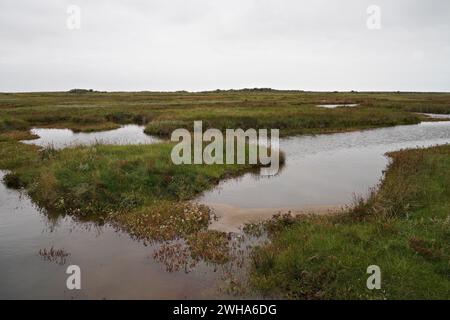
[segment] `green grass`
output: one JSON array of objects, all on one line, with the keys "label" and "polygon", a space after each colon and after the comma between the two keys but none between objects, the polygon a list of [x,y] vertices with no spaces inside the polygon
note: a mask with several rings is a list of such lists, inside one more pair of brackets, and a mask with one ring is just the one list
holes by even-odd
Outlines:
[{"label": "green grass", "polygon": [[[256,291],[266,296],[296,299],[450,299],[450,145],[422,150],[401,151],[391,154],[393,161],[379,190],[366,201],[360,201],[355,208],[337,216],[321,217],[298,217],[280,216],[267,224],[266,229],[270,235],[271,243],[256,249],[253,254],[251,282]],[[366,286],[367,268],[371,265],[378,265],[382,272],[382,290],[368,290]]]},{"label": "green grass", "polygon": [[60,205],[63,212],[78,210],[87,215],[112,211],[125,211],[152,204],[156,200],[164,200],[179,201],[190,200],[201,192],[212,187],[222,179],[244,173],[252,169],[250,165],[174,165],[170,158],[171,151],[174,144],[168,143],[151,145],[117,146],[100,146],[71,148],[52,152],[42,161],[41,165],[31,169],[26,167],[21,170],[16,170],[17,174],[25,176],[24,184],[29,186],[29,192],[37,202],[47,209],[57,209]]},{"label": "green grass", "polygon": [[174,165],[170,157],[174,143],[162,143],[151,145],[134,145],[122,146],[100,145],[55,150],[51,148],[41,149],[34,146],[19,143],[18,140],[33,137],[23,131],[0,134],[0,169],[9,170],[3,181],[11,188],[25,188],[36,204],[45,209],[50,216],[69,214],[81,220],[116,223],[136,236],[151,239],[172,239],[205,229],[210,222],[210,213],[208,208],[188,203],[202,192],[211,188],[223,179],[258,170],[260,165]]},{"label": "green grass", "polygon": [[[427,112],[450,113],[450,94],[430,93],[322,93],[295,91],[256,90],[234,90],[196,93],[178,92],[168,93],[148,92],[126,93],[122,92],[110,93],[89,92],[83,93],[0,93],[0,131],[23,130],[34,126],[43,127],[69,128],[78,131],[89,131],[110,129],[126,123],[146,124],[148,134],[168,135],[173,128],[180,126],[190,128],[194,120],[204,120],[205,127],[226,128],[256,128],[281,129],[281,135],[335,132],[386,126],[417,123],[423,117],[410,112]],[[358,103],[361,107],[353,108],[340,108],[332,110],[317,108],[317,104]]]},{"label": "green grass", "polygon": [[332,110],[321,109],[314,106],[308,106],[298,107],[287,106],[279,108],[271,108],[252,110],[248,108],[226,108],[219,110],[213,108],[172,113],[167,120],[155,120],[147,125],[145,132],[149,134],[167,136],[176,128],[185,128],[192,131],[194,120],[202,119],[204,129],[216,128],[221,130],[239,128],[246,130],[252,128],[273,128],[280,129],[281,135],[285,136],[297,134],[325,133],[363,129],[401,124],[413,124],[419,122],[420,116],[383,108],[373,109],[361,107],[354,110],[343,108]]}]

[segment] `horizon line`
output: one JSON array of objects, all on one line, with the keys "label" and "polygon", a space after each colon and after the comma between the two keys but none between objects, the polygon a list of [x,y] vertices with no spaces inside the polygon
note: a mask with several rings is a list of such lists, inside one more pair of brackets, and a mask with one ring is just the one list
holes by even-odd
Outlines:
[{"label": "horizon line", "polygon": [[240,91],[253,91],[268,92],[273,91],[277,92],[308,93],[395,93],[399,94],[404,93],[425,93],[446,94],[450,94],[450,91],[435,91],[395,90],[314,90],[292,89],[280,89],[260,87],[256,87],[252,88],[248,87],[242,88],[221,89],[201,90],[192,91],[188,90],[129,90],[101,90],[81,88],[74,88],[67,90],[61,90],[49,91],[45,90],[29,91],[0,91],[0,94],[17,94],[50,93],[81,93],[85,94],[94,93],[99,93],[103,94],[108,93],[165,93],[169,94],[174,93],[188,93],[192,94],[201,93],[227,92]]}]

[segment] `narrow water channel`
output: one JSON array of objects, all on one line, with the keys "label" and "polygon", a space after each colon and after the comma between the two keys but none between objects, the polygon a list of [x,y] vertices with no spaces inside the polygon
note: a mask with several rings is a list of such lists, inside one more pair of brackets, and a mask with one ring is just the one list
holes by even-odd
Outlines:
[{"label": "narrow water channel", "polygon": [[198,201],[214,208],[218,216],[225,218],[212,228],[225,231],[235,231],[239,225],[245,222],[267,218],[280,211],[300,212],[304,209],[311,211],[328,213],[330,208],[338,208],[351,203],[356,196],[367,196],[369,190],[378,184],[389,161],[385,153],[407,148],[424,147],[450,143],[450,121],[441,122],[426,122],[416,125],[399,126],[372,130],[326,135],[292,137],[280,140],[280,148],[286,153],[286,164],[282,171],[276,176],[268,178],[248,174],[238,178],[224,181],[216,188],[203,194]]}]

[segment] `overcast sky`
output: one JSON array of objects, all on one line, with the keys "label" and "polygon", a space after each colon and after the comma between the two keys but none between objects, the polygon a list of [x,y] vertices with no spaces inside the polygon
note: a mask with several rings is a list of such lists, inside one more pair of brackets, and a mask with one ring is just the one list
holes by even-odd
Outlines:
[{"label": "overcast sky", "polygon": [[[0,0],[0,91],[56,91],[74,88],[90,88],[109,91],[118,90],[136,91],[143,90],[206,90],[251,87],[270,87],[280,89],[325,90],[385,90],[450,91],[450,0],[241,0],[38,0]],[[369,5],[378,5],[381,10],[381,29],[372,30],[367,27]],[[81,10],[80,30],[67,28],[68,5],[77,5]]]}]

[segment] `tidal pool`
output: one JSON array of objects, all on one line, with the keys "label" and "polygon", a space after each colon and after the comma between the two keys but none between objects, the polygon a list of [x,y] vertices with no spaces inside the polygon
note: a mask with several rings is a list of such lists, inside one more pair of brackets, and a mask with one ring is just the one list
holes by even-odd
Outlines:
[{"label": "tidal pool", "polygon": [[324,104],[322,105],[317,105],[317,107],[324,108],[333,109],[341,107],[356,107],[359,105],[357,104]]},{"label": "tidal pool", "polygon": [[31,130],[31,133],[40,137],[38,139],[22,141],[23,143],[36,145],[44,147],[52,147],[56,149],[59,149],[81,145],[106,144],[126,145],[135,144],[150,144],[162,141],[156,137],[145,134],[144,131],[145,127],[136,125],[126,125],[117,129],[99,132],[83,133],[75,133],[69,129],[57,129],[35,128]]},{"label": "tidal pool", "polygon": [[436,114],[424,113],[420,113],[418,114],[424,115],[433,119],[450,119],[450,114]]}]

